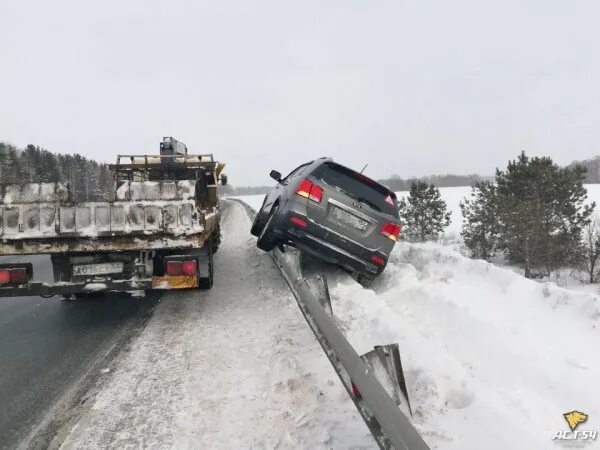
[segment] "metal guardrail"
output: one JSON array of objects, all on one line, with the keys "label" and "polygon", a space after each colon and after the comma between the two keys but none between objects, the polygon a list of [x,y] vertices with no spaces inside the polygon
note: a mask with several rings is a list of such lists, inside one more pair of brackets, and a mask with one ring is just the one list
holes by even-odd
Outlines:
[{"label": "metal guardrail", "polygon": [[[347,340],[328,311],[323,306],[325,298],[317,298],[302,275],[297,254],[293,258],[291,264],[279,249],[274,249],[271,254],[287,282],[305,318],[318,340],[347,391],[381,449],[389,448],[415,450],[430,449],[374,374],[371,366],[365,361],[365,356],[361,357]],[[328,297],[327,286],[325,282],[319,295]]]}]

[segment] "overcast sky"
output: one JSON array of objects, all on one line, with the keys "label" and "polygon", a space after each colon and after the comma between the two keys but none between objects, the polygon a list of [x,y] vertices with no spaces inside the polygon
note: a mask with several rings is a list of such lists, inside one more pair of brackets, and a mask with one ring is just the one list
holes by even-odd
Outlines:
[{"label": "overcast sky", "polygon": [[0,140],[21,146],[32,143],[56,152],[77,152],[104,161],[113,161],[117,153],[156,153],[161,136],[175,136],[195,152],[212,152],[225,163],[232,185],[270,184],[269,169],[287,170],[318,156],[329,156],[359,170],[368,163],[366,174],[375,177],[477,172],[488,175],[524,149],[529,153],[552,156],[559,164],[600,154],[600,1],[517,0],[391,1],[164,1],[0,1]]}]

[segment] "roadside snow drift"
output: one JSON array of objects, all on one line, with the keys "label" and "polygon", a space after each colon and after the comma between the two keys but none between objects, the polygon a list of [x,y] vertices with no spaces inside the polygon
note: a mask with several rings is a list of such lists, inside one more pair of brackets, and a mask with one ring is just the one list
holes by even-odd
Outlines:
[{"label": "roadside snow drift", "polygon": [[[576,409],[590,416],[582,430],[600,430],[600,297],[597,293],[581,292],[526,279],[509,268],[504,269],[483,261],[466,258],[449,246],[398,242],[385,272],[369,289],[363,288],[345,274],[322,264],[307,269],[328,272],[334,314],[347,337],[359,353],[369,352],[375,345],[398,342],[405,370],[415,425],[430,446],[441,449],[531,449],[560,447],[551,440],[555,432],[570,430],[562,414]],[[444,197],[449,193],[455,219],[461,213],[457,206],[461,191],[468,195],[470,188],[446,188],[441,190]],[[260,208],[263,196],[240,197],[254,208]],[[590,197],[597,198],[600,190],[591,188]]]},{"label": "roadside snow drift", "polygon": [[559,288],[551,283],[541,284],[486,262],[465,258],[450,248],[431,244],[413,245],[399,242],[386,270],[370,289],[364,289],[349,278],[341,277],[330,285],[334,312],[350,341],[360,353],[368,352],[374,345],[398,342],[407,380],[415,424],[428,444],[439,449],[527,449],[556,447],[551,439],[555,431],[569,429],[562,414],[577,409],[591,417],[582,429],[600,430],[600,304],[598,296]]}]

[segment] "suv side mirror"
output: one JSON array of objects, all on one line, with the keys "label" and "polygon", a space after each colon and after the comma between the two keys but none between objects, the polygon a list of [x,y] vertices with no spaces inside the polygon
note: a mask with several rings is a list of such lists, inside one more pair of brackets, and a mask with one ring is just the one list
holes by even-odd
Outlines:
[{"label": "suv side mirror", "polygon": [[220,178],[221,178],[221,184],[222,186],[226,186],[228,181],[227,175],[226,174],[222,174]]},{"label": "suv side mirror", "polygon": [[281,182],[281,173],[275,170],[271,170],[270,175],[271,179],[272,178],[279,183]]}]

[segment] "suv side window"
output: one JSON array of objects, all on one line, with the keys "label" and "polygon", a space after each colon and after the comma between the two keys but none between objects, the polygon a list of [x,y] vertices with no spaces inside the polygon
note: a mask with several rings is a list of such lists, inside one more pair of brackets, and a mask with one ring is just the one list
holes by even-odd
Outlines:
[{"label": "suv side window", "polygon": [[286,184],[290,180],[295,177],[300,175],[300,174],[304,172],[304,169],[309,166],[312,162],[311,160],[311,162],[303,164],[298,167],[288,174],[282,181],[282,183]]}]

